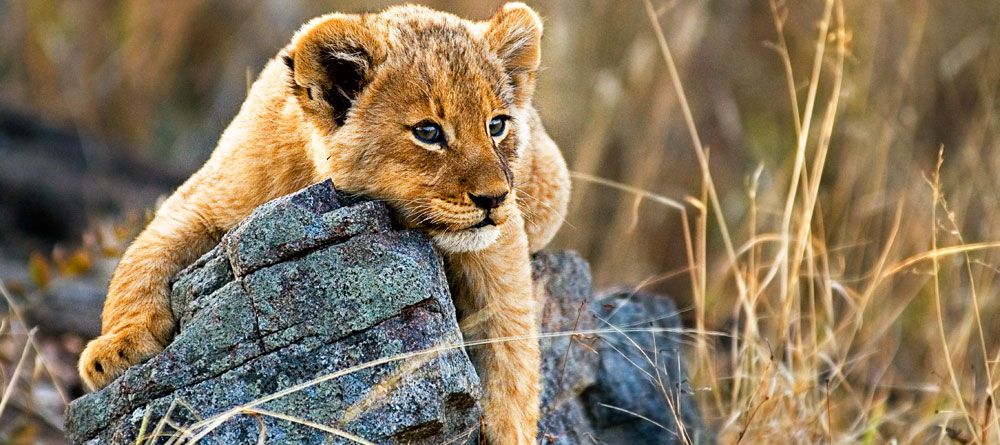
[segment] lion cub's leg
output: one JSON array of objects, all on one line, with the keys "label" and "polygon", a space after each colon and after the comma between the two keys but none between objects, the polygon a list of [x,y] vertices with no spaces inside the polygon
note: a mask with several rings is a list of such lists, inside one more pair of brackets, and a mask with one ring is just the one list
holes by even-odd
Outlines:
[{"label": "lion cub's leg", "polygon": [[130,367],[161,351],[172,338],[173,319],[168,302],[169,280],[177,272],[209,248],[216,240],[217,234],[195,212],[185,209],[185,205],[176,194],[164,204],[154,219],[125,252],[111,280],[102,316],[102,335],[88,343],[77,365],[83,382],[92,391],[107,385]]},{"label": "lion cub's leg", "polygon": [[534,444],[539,415],[540,359],[536,306],[533,296],[527,240],[520,214],[508,219],[501,228],[502,234],[494,245],[481,251],[448,255],[449,276],[457,293],[456,302],[465,317],[461,324],[467,339],[521,337],[526,339],[493,343],[479,347],[479,366],[485,390],[484,409],[484,421],[487,436],[493,444],[514,445]]}]

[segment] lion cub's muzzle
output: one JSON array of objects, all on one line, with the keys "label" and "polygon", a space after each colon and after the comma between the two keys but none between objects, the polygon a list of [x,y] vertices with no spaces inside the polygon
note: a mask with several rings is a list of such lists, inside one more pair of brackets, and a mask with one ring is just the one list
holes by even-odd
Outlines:
[{"label": "lion cub's muzzle", "polygon": [[505,190],[499,193],[487,194],[478,194],[468,193],[468,199],[482,215],[480,219],[459,230],[448,230],[431,233],[432,238],[437,246],[444,251],[454,253],[471,252],[485,249],[492,245],[499,237],[501,231],[499,226],[505,223],[511,209],[508,197],[509,192]]}]

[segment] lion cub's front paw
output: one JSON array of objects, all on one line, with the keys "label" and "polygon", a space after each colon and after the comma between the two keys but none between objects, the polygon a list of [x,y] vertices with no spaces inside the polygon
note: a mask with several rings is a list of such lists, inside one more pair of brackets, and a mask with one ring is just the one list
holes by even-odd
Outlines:
[{"label": "lion cub's front paw", "polygon": [[146,330],[125,330],[103,335],[89,342],[82,354],[78,364],[78,368],[82,381],[90,391],[95,391],[106,386],[125,372],[128,368],[145,360],[163,350],[163,346]]}]

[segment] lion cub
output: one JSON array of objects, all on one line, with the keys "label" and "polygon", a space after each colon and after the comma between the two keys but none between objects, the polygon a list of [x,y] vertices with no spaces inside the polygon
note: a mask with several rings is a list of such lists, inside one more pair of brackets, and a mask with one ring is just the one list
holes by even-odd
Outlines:
[{"label": "lion cub", "polygon": [[[531,102],[540,60],[541,20],[531,8],[519,3],[507,3],[488,21],[476,22],[417,6],[395,7],[373,15],[330,14],[309,21],[264,69],[207,163],[166,200],[151,223],[126,251],[111,281],[103,316],[103,334],[88,344],[78,364],[82,379],[92,389],[102,388],[133,365],[161,351],[170,342],[174,323],[167,302],[169,278],[217,243],[222,235],[262,203],[330,177],[339,189],[388,201],[402,225],[427,232],[445,259],[465,333],[468,338],[529,337],[537,334],[538,307],[532,292],[529,255],[549,242],[561,224],[570,194],[566,165],[556,145],[547,135]],[[481,351],[485,390],[485,433],[494,444],[534,444],[539,413],[539,347],[536,339],[491,343]]]}]

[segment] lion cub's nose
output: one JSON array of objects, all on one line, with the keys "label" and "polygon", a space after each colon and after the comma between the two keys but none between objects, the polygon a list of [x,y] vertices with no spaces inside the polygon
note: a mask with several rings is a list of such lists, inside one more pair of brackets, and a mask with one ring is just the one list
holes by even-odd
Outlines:
[{"label": "lion cub's nose", "polygon": [[505,191],[501,193],[493,195],[478,195],[470,193],[468,195],[472,202],[478,207],[489,210],[489,209],[493,209],[501,205],[509,193]]}]

